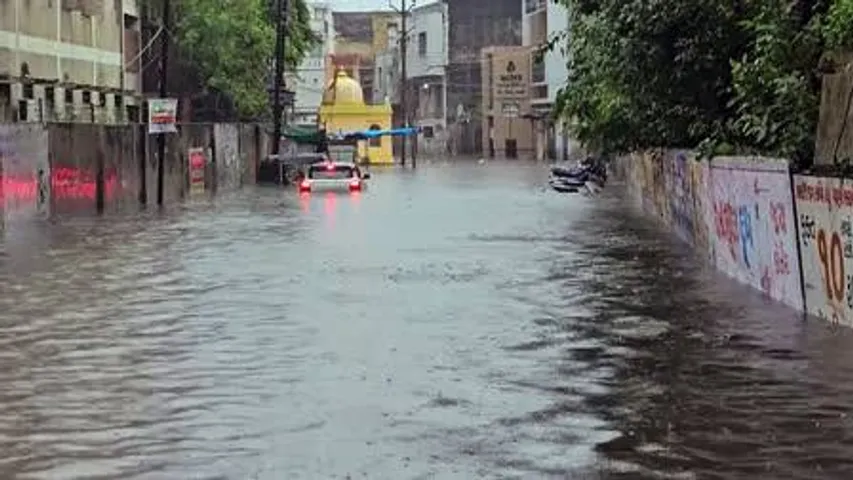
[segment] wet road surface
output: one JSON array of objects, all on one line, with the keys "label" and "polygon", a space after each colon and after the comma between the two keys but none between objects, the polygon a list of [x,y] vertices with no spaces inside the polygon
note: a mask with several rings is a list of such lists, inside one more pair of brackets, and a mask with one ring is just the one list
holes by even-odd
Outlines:
[{"label": "wet road surface", "polygon": [[598,479],[689,478],[727,479],[852,478],[853,424],[847,414],[853,398],[853,334],[808,322],[709,271],[659,227],[623,206],[615,187],[596,200],[542,191],[545,175],[541,165],[424,165],[416,172],[375,172],[370,191],[360,195],[316,195],[306,198],[272,189],[249,190],[234,197],[188,203],[167,215],[72,220],[61,224],[10,228],[0,269],[0,479],[255,479],[356,478],[385,479],[561,478]]}]

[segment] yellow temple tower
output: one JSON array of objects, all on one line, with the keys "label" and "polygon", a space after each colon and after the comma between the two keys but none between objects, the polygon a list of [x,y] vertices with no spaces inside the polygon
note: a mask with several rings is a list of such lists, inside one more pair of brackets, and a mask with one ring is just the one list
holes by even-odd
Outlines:
[{"label": "yellow temple tower", "polygon": [[[319,111],[318,119],[321,126],[330,134],[366,130],[385,130],[391,128],[392,116],[392,107],[387,101],[383,104],[369,105],[365,103],[362,89],[359,83],[348,75],[343,69],[339,69],[324,91],[323,99]],[[392,141],[390,135],[358,142],[358,154],[361,159],[372,165],[390,165],[394,164]]]}]

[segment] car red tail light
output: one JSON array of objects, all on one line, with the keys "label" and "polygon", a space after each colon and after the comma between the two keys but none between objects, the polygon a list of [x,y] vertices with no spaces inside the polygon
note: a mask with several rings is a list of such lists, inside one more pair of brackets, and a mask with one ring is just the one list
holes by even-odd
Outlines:
[{"label": "car red tail light", "polygon": [[299,185],[300,192],[301,191],[309,191],[310,189],[310,182],[307,180],[303,180]]},{"label": "car red tail light", "polygon": [[354,178],[350,181],[349,186],[350,190],[360,190],[362,185],[361,186],[361,182],[358,178]]}]

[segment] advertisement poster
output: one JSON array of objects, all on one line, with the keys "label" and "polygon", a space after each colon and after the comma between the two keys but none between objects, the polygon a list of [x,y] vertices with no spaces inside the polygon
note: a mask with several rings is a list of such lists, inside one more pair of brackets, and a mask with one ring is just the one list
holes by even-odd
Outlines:
[{"label": "advertisement poster", "polygon": [[188,170],[189,174],[190,194],[195,195],[205,193],[205,186],[206,156],[204,148],[191,148],[188,152],[189,166]]},{"label": "advertisement poster", "polygon": [[805,287],[806,311],[810,314],[834,323],[853,326],[853,187],[847,179],[806,176],[799,175],[794,178],[798,213],[799,239]]},{"label": "advertisement poster", "polygon": [[178,103],[177,99],[167,98],[153,98],[148,100],[148,114],[149,134],[177,133],[176,123],[177,109]]},{"label": "advertisement poster", "polygon": [[791,184],[787,161],[762,158],[736,157],[717,157],[711,162],[709,184],[709,200],[711,204],[707,210],[711,250],[716,266],[726,274],[765,293],[770,297],[799,310],[803,308],[803,294],[800,284],[800,276],[791,193]]}]

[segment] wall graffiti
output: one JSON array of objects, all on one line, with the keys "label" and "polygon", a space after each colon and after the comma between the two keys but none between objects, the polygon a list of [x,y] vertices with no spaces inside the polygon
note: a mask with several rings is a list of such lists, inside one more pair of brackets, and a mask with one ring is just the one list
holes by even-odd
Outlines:
[{"label": "wall graffiti", "polygon": [[[2,200],[4,217],[7,221],[19,217],[31,217],[46,213],[46,206],[38,202],[39,180],[38,170],[48,170],[48,131],[44,126],[37,124],[0,124],[0,163],[2,163]],[[31,193],[28,197],[23,196],[24,192]]]},{"label": "wall graffiti", "polygon": [[685,152],[677,151],[667,156],[667,165],[669,165],[669,172],[667,184],[671,222],[673,228],[678,236],[692,245],[695,241],[695,228],[694,224],[695,214],[695,205],[693,199],[693,185],[690,167],[691,161]]},{"label": "wall graffiti", "polygon": [[693,225],[694,229],[693,236],[694,239],[693,244],[706,259],[710,253],[709,246],[709,236],[708,225],[706,221],[708,209],[712,207],[712,203],[708,199],[708,162],[693,161],[689,163],[690,170],[691,190],[691,199],[693,203]]},{"label": "wall graffiti", "polygon": [[669,213],[669,201],[667,187],[667,176],[665,171],[663,153],[659,152],[652,152],[649,156],[652,163],[651,165],[653,184],[653,199],[656,212],[668,226],[671,221]]},{"label": "wall graffiti", "polygon": [[708,173],[709,199],[713,207],[706,209],[711,257],[719,269],[742,282],[761,290],[771,297],[800,310],[803,305],[794,234],[788,227],[794,223],[789,175],[787,162],[782,160],[735,157],[722,157],[713,159]]},{"label": "wall graffiti", "polygon": [[[75,168],[57,168],[51,170],[47,176],[42,168],[33,175],[2,176],[3,192],[2,200],[18,203],[33,201],[35,205],[49,202],[51,198],[55,200],[62,200],[95,199],[97,194],[97,182],[94,173]],[[112,198],[118,190],[118,178],[116,170],[112,169],[104,175],[104,195],[106,199]],[[46,182],[44,177],[48,177]]]},{"label": "wall graffiti", "polygon": [[647,153],[641,155],[638,159],[642,181],[640,189],[642,204],[645,210],[651,212],[655,212],[654,201],[655,190],[654,183],[653,165],[651,156]]},{"label": "wall graffiti", "polygon": [[853,326],[853,186],[844,184],[841,179],[804,176],[794,176],[798,215],[799,235],[805,291],[806,312],[833,322]]}]

